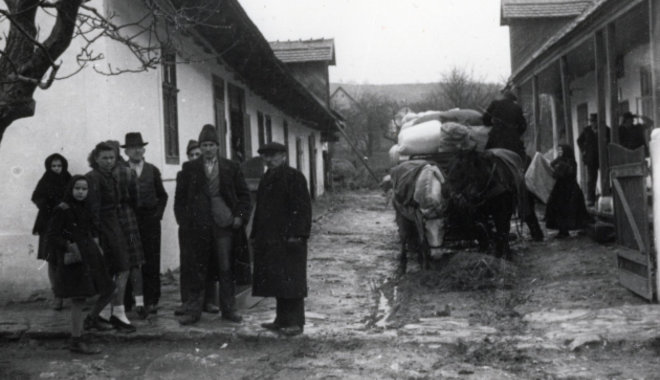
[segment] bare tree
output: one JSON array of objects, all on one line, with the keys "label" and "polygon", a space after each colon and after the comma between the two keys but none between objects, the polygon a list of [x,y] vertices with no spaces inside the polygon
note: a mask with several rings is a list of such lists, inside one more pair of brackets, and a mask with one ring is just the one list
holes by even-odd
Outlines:
[{"label": "bare tree", "polygon": [[[68,78],[90,65],[100,74],[115,75],[127,72],[138,72],[156,68],[165,59],[160,49],[165,48],[182,53],[176,37],[197,26],[224,28],[222,25],[212,25],[208,20],[219,12],[222,0],[176,0],[176,7],[173,0],[132,0],[143,5],[144,11],[132,21],[115,22],[117,15],[99,10],[89,5],[87,0],[3,0],[4,7],[0,6],[0,24],[6,32],[0,39],[0,142],[5,131],[14,121],[34,115],[36,106],[34,95],[36,89],[48,90],[54,81]],[[124,45],[136,59],[133,67],[117,67],[108,61],[104,67],[97,64],[105,59],[103,52],[94,51],[94,44],[101,39],[109,39]],[[76,37],[82,40],[80,51],[76,53],[77,67],[70,73],[58,76],[62,63],[58,61]],[[42,35],[44,28],[48,31],[47,35]],[[213,59],[210,57],[200,57],[196,59]]]},{"label": "bare tree", "polygon": [[354,100],[357,100],[351,107],[343,111],[342,113],[346,120],[347,127],[345,131],[349,137],[367,156],[371,156],[375,150],[379,148],[379,143],[382,138],[391,139],[389,128],[391,121],[393,117],[400,107],[396,102],[374,93],[364,92]]},{"label": "bare tree", "polygon": [[472,73],[463,68],[455,67],[448,72],[444,74],[436,95],[436,97],[446,104],[442,109],[453,108],[466,108],[484,111],[488,105],[497,95],[502,87],[502,84],[488,83],[482,78],[478,78]]}]

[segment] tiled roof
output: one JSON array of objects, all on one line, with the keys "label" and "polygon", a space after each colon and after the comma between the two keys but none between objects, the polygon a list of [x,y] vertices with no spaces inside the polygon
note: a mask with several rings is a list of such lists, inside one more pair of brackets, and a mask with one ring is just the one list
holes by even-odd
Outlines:
[{"label": "tiled roof", "polygon": [[576,29],[587,19],[593,15],[597,10],[610,0],[593,0],[584,12],[569,23],[549,39],[524,62],[519,67],[510,77],[509,82],[516,78],[536,60],[542,55],[545,54]]},{"label": "tiled roof", "polygon": [[502,0],[501,7],[501,16],[502,24],[505,24],[507,20],[519,18],[543,18],[566,17],[574,17],[583,13],[593,2],[593,0]]},{"label": "tiled roof", "polygon": [[285,63],[300,62],[327,61],[333,66],[335,62],[334,39],[315,39],[311,40],[285,41],[278,41],[270,42],[270,45],[276,57]]}]

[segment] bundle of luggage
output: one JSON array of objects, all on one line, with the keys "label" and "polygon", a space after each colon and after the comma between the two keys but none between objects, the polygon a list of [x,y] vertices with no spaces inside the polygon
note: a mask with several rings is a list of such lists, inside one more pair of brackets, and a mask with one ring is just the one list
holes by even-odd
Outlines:
[{"label": "bundle of luggage", "polygon": [[476,110],[455,108],[447,111],[428,111],[419,113],[409,112],[401,119],[402,125],[398,137],[398,143],[391,148],[390,157],[393,163],[398,162],[402,155],[409,156],[453,152],[466,149],[473,149],[484,150],[491,127],[483,127],[482,113]]}]

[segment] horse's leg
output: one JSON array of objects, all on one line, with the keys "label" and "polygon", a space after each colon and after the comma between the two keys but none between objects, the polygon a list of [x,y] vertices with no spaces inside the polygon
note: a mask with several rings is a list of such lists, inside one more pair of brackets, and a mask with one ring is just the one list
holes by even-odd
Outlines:
[{"label": "horse's leg", "polygon": [[490,244],[491,237],[491,233],[487,218],[479,218],[475,220],[473,229],[474,231],[475,237],[478,243],[479,251],[484,252],[488,251]]},{"label": "horse's leg", "polygon": [[410,221],[406,220],[401,213],[397,211],[395,220],[397,225],[400,239],[400,250],[399,261],[400,267],[403,273],[405,273],[407,269],[407,249],[409,245],[412,234]]},{"label": "horse's leg", "polygon": [[499,258],[503,257],[509,261],[511,258],[511,253],[509,241],[509,235],[511,219],[513,212],[513,193],[507,192],[501,196],[494,198],[491,207],[491,214],[495,223],[496,233],[496,250],[495,255]]},{"label": "horse's leg", "polygon": [[414,225],[416,229],[419,242],[418,256],[417,257],[420,267],[424,270],[429,268],[429,260],[428,260],[430,248],[427,239],[427,234],[425,230],[425,225],[423,217],[418,210],[415,215],[416,216],[415,220]]}]

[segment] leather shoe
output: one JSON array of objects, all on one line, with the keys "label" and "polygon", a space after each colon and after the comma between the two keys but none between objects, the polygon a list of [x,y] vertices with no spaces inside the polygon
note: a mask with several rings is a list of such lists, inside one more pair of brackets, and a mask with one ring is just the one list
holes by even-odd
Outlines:
[{"label": "leather shoe", "polygon": [[208,303],[204,305],[203,311],[208,313],[217,314],[220,312],[220,308],[214,304]]},{"label": "leather shoe", "polygon": [[119,331],[128,333],[132,333],[136,331],[136,327],[129,323],[126,323],[120,320],[120,319],[113,315],[110,319],[110,323]]},{"label": "leather shoe", "polygon": [[282,335],[289,336],[289,337],[299,335],[303,333],[303,328],[300,326],[289,326],[287,327],[282,327],[277,331],[282,334]]},{"label": "leather shoe", "polygon": [[187,314],[178,320],[178,321],[180,325],[191,325],[197,323],[200,319],[200,317],[191,315],[189,314]]},{"label": "leather shoe", "polygon": [[221,319],[236,323],[238,323],[242,322],[243,318],[235,312],[231,311],[232,312],[227,312],[222,314]]},{"label": "leather shoe", "polygon": [[278,331],[280,328],[280,327],[277,323],[273,322],[269,322],[267,323],[263,323],[259,326],[268,330],[274,331]]},{"label": "leather shoe", "polygon": [[80,340],[80,338],[72,338],[69,344],[69,351],[73,353],[83,354],[88,355],[98,354],[102,351],[95,347],[88,346],[88,345]]},{"label": "leather shoe", "polygon": [[139,306],[135,307],[135,312],[139,318],[143,320],[147,318],[149,314],[149,311],[147,307],[143,306]]},{"label": "leather shoe", "polygon": [[87,330],[107,331],[111,330],[115,327],[108,321],[98,316],[87,315],[84,321],[83,326],[84,330],[89,331]]},{"label": "leather shoe", "polygon": [[150,315],[151,314],[157,314],[159,308],[157,304],[147,304],[146,307]]}]

